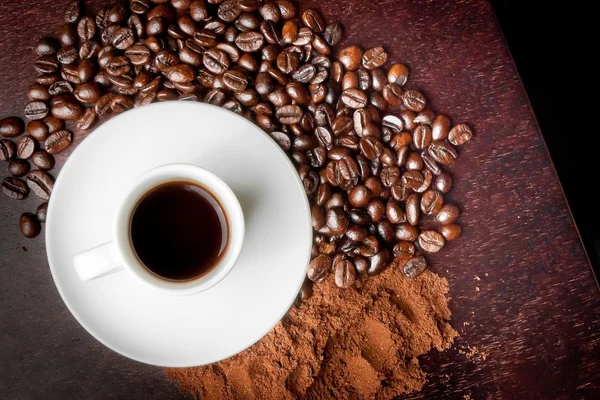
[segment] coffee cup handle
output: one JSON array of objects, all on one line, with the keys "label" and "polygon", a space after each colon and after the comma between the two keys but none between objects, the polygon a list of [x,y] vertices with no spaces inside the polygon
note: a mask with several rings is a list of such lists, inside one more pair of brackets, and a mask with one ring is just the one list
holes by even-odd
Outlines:
[{"label": "coffee cup handle", "polygon": [[76,255],[73,260],[77,274],[82,281],[86,281],[105,276],[119,271],[123,269],[118,255],[116,246],[114,242],[108,242]]}]

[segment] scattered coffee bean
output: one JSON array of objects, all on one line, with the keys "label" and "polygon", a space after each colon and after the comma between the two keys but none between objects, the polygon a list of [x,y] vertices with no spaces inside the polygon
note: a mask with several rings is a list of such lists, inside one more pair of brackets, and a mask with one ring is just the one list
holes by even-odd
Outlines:
[{"label": "scattered coffee bean", "polygon": [[72,133],[66,130],[61,130],[53,133],[49,135],[45,143],[45,148],[48,153],[53,154],[60,152],[69,147],[72,141]]},{"label": "scattered coffee bean", "polygon": [[40,170],[31,170],[27,176],[27,184],[33,193],[37,196],[43,200],[48,200],[51,194],[53,187],[54,183],[52,177],[45,172]]},{"label": "scattered coffee bean", "polygon": [[444,199],[441,193],[435,190],[427,190],[423,195],[421,199],[420,206],[422,212],[430,215],[438,213],[442,209]]},{"label": "scattered coffee bean", "polygon": [[39,235],[41,231],[41,225],[39,221],[35,215],[31,213],[24,213],[19,217],[19,222],[20,230],[23,235],[28,238],[33,238]]},{"label": "scattered coffee bean", "polygon": [[352,261],[348,260],[345,255],[338,254],[333,258],[334,279],[337,286],[341,288],[347,288],[353,285],[356,279],[356,269]]},{"label": "scattered coffee bean", "polygon": [[445,239],[447,241],[451,241],[456,239],[461,235],[462,231],[460,225],[456,224],[450,224],[448,225],[440,226],[439,231]]},{"label": "scattered coffee bean", "polygon": [[322,281],[326,277],[327,273],[331,270],[332,266],[332,258],[326,255],[322,254],[311,261],[308,268],[307,276],[311,281],[316,282]]},{"label": "scattered coffee bean", "polygon": [[458,124],[451,129],[448,135],[448,139],[453,145],[458,146],[465,144],[470,141],[473,135],[471,128],[465,124]]},{"label": "scattered coffee bean", "polygon": [[31,158],[31,162],[37,167],[41,170],[49,170],[53,168],[55,164],[55,159],[51,154],[46,151],[42,150],[37,150],[39,151],[34,152]]},{"label": "scattered coffee bean", "polygon": [[30,135],[25,135],[18,138],[16,142],[16,153],[18,157],[22,159],[26,159],[30,157],[36,149],[37,143]]},{"label": "scattered coffee bean", "polygon": [[11,199],[20,200],[26,197],[29,193],[29,189],[26,183],[20,179],[13,177],[5,178],[2,184],[2,192]]},{"label": "scattered coffee bean", "polygon": [[423,256],[419,256],[410,259],[405,263],[403,267],[403,271],[406,276],[410,278],[415,278],[425,271],[428,267],[427,262]]},{"label": "scattered coffee bean", "polygon": [[5,137],[14,137],[18,136],[23,133],[24,127],[24,123],[20,118],[16,117],[8,117],[0,120],[0,134]]},{"label": "scattered coffee bean", "polygon": [[10,162],[8,168],[10,174],[15,177],[21,177],[25,175],[29,172],[30,166],[28,162],[26,160],[22,159],[15,159]]},{"label": "scattered coffee bean", "polygon": [[44,202],[37,207],[36,212],[36,216],[39,222],[44,223],[46,222],[47,210],[48,206],[48,202]]},{"label": "scattered coffee bean", "polygon": [[387,75],[389,83],[393,83],[399,86],[403,86],[408,79],[408,71],[407,67],[401,64],[394,64],[389,70]]},{"label": "scattered coffee bean", "polygon": [[439,233],[435,231],[429,230],[421,232],[418,238],[418,242],[420,247],[425,251],[431,253],[435,253],[439,251],[444,246],[445,242],[444,237]]},{"label": "scattered coffee bean", "polygon": [[436,215],[436,220],[443,225],[448,225],[453,223],[458,217],[460,213],[458,207],[449,204],[445,204],[439,211]]},{"label": "scattered coffee bean", "polygon": [[16,153],[16,149],[15,144],[11,141],[7,139],[4,139],[0,140],[0,161],[9,161],[13,159]]}]

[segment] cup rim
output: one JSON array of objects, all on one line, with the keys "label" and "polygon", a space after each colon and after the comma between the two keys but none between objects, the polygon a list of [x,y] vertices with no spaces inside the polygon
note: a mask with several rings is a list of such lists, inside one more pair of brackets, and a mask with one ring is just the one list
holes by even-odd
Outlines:
[{"label": "cup rim", "polygon": [[[230,187],[220,178],[208,170],[191,164],[177,163],[171,163],[155,167],[138,176],[129,186],[118,208],[113,225],[113,235],[115,246],[123,268],[138,281],[153,289],[172,295],[191,295],[207,290],[217,284],[230,273],[240,255],[245,233],[245,225],[243,211],[237,197]],[[185,180],[196,183],[207,189],[215,198],[227,216],[228,226],[228,245],[216,266],[206,274],[192,280],[178,281],[162,279],[151,272],[144,266],[134,250],[130,240],[130,219],[135,207],[144,194],[153,188],[167,182]]]}]

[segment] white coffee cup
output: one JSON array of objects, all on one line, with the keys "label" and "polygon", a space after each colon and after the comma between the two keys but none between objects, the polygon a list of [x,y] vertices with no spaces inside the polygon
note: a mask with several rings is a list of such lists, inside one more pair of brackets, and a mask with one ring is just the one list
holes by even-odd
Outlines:
[{"label": "white coffee cup", "polygon": [[[242,247],[245,229],[244,216],[238,200],[233,191],[220,178],[208,171],[196,166],[185,164],[168,164],[150,170],[138,177],[125,194],[114,217],[113,240],[76,255],[73,260],[77,274],[83,282],[99,278],[124,270],[146,285],[165,293],[176,295],[188,295],[202,292],[217,284],[229,273],[236,263]],[[220,207],[226,216],[224,225],[227,241],[222,255],[210,272],[195,279],[183,281],[174,281],[161,278],[151,273],[141,262],[135,253],[130,237],[130,223],[133,211],[141,198],[152,189],[164,183],[181,180],[193,182],[205,188],[217,198]]]}]

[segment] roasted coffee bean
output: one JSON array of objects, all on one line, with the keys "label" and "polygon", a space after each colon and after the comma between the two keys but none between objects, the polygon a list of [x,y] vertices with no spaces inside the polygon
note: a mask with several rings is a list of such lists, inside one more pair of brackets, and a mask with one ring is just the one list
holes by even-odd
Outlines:
[{"label": "roasted coffee bean", "polygon": [[369,215],[366,210],[362,209],[352,209],[349,213],[350,221],[355,224],[362,225],[368,224],[371,220],[370,216]]},{"label": "roasted coffee bean", "polygon": [[445,172],[442,172],[441,174],[436,177],[434,184],[434,188],[438,190],[439,192],[444,193],[444,194],[449,192],[452,186],[452,179],[451,175]]},{"label": "roasted coffee bean", "polygon": [[333,235],[340,235],[344,233],[348,226],[349,221],[347,213],[343,209],[339,207],[335,207],[328,210],[326,214],[326,220],[327,226]]},{"label": "roasted coffee bean", "polygon": [[351,89],[356,89],[359,87],[358,76],[356,72],[352,71],[347,71],[343,76],[341,82],[341,86],[342,90]]},{"label": "roasted coffee bean", "polygon": [[131,97],[124,95],[118,94],[120,95],[116,95],[111,104],[111,110],[116,113],[120,113],[130,109],[133,108],[134,104],[133,100]]},{"label": "roasted coffee bean", "polygon": [[376,275],[380,273],[389,265],[390,261],[390,255],[388,249],[384,249],[372,256],[371,256],[369,261],[370,263],[369,268],[367,272],[370,276]]},{"label": "roasted coffee bean", "polygon": [[18,157],[22,159],[26,159],[30,157],[33,153],[35,151],[37,142],[29,135],[25,135],[18,138],[16,142],[16,153]]},{"label": "roasted coffee bean", "polygon": [[[384,72],[381,69],[377,68],[371,71],[371,83],[373,90],[378,91],[382,91],[388,83],[387,78]],[[396,94],[400,92],[399,87],[391,85],[388,90],[392,93]],[[395,106],[394,104],[391,103],[389,104]]]},{"label": "roasted coffee bean", "polygon": [[72,133],[66,130],[61,130],[50,134],[46,140],[45,144],[45,148],[47,152],[51,154],[55,154],[69,147],[72,141]]},{"label": "roasted coffee bean", "polygon": [[458,146],[465,144],[470,141],[473,135],[471,128],[465,124],[458,124],[451,129],[448,135],[448,139],[453,145]]},{"label": "roasted coffee bean", "polygon": [[398,225],[395,233],[398,240],[413,242],[413,241],[417,240],[418,236],[418,231],[416,227],[407,223],[402,223]]},{"label": "roasted coffee bean", "polygon": [[420,205],[421,211],[425,213],[430,215],[435,214],[439,212],[443,205],[443,197],[439,191],[433,190],[427,190],[423,195],[421,199]]},{"label": "roasted coffee bean", "polygon": [[99,117],[110,113],[112,103],[116,97],[116,93],[106,93],[98,99],[94,107],[94,110]]},{"label": "roasted coffee bean", "polygon": [[271,137],[275,140],[284,151],[288,151],[291,147],[291,141],[289,135],[283,132],[277,131],[275,131],[270,133]]},{"label": "roasted coffee bean", "polygon": [[229,58],[226,53],[220,50],[216,49],[211,49],[204,53],[203,58],[203,64],[211,73],[219,75],[223,74],[229,67],[230,63]]},{"label": "roasted coffee bean", "polygon": [[72,46],[76,44],[77,38],[77,33],[75,27],[75,25],[71,24],[65,24],[58,30],[57,36],[59,40],[63,46]]},{"label": "roasted coffee bean", "polygon": [[379,242],[375,236],[369,236],[363,240],[357,247],[355,252],[360,255],[366,257],[371,257],[377,254],[380,250],[379,246]]},{"label": "roasted coffee bean", "polygon": [[302,83],[309,83],[314,77],[316,73],[316,69],[314,65],[310,64],[305,64],[292,74],[292,79]]},{"label": "roasted coffee bean", "polygon": [[48,90],[50,95],[55,96],[65,93],[71,93],[73,92],[73,88],[71,83],[63,80],[59,81],[58,81],[50,86]]},{"label": "roasted coffee bean", "polygon": [[165,75],[167,79],[168,79],[174,83],[188,83],[194,80],[195,73],[194,68],[186,64],[179,64],[170,67],[165,71]]},{"label": "roasted coffee bean", "polygon": [[449,144],[443,141],[438,141],[431,143],[428,148],[428,154],[437,162],[444,165],[449,165],[453,164],[458,156],[456,149]]},{"label": "roasted coffee bean", "polygon": [[79,75],[78,67],[66,65],[62,67],[61,73],[61,77],[65,80],[74,84],[79,84],[83,83]]},{"label": "roasted coffee bean", "polygon": [[354,109],[358,109],[363,108],[367,105],[368,99],[365,93],[358,89],[347,89],[342,92],[341,96],[341,100],[343,104],[350,108]]},{"label": "roasted coffee bean", "polygon": [[419,188],[422,184],[424,180],[424,178],[421,172],[415,170],[411,171],[408,171],[404,173],[401,179],[402,184],[406,186],[406,188],[411,189],[415,189]]},{"label": "roasted coffee bean", "polygon": [[400,170],[396,167],[386,167],[388,168],[383,168],[380,173],[380,177],[382,182],[385,187],[391,187],[395,184],[400,180]]},{"label": "roasted coffee bean", "polygon": [[338,61],[340,61],[347,70],[354,71],[360,67],[362,59],[363,53],[359,46],[354,45],[345,48],[341,50],[338,56]]},{"label": "roasted coffee bean", "polygon": [[406,90],[402,98],[404,106],[409,110],[416,112],[420,112],[424,110],[426,105],[426,100],[422,93],[415,90]]},{"label": "roasted coffee bean", "polygon": [[90,17],[85,17],[78,21],[77,28],[77,33],[80,39],[83,41],[89,40],[94,38],[96,30],[96,26],[94,21]]},{"label": "roasted coffee bean", "polygon": [[324,38],[330,46],[334,46],[338,44],[342,37],[343,33],[343,28],[341,24],[338,23],[334,23],[327,26],[324,31],[323,36]]},{"label": "roasted coffee bean", "polygon": [[241,33],[236,37],[235,42],[236,46],[241,50],[245,52],[256,52],[262,48],[264,42],[264,38],[262,34],[258,32],[254,32],[245,32]]},{"label": "roasted coffee bean", "polygon": [[432,140],[437,141],[443,140],[447,138],[450,130],[451,123],[447,116],[442,115],[438,115],[434,120],[432,126]]},{"label": "roasted coffee bean", "polygon": [[24,114],[27,119],[32,120],[39,120],[44,118],[48,115],[49,111],[48,105],[42,101],[33,101],[28,103],[25,107]]},{"label": "roasted coffee bean", "polygon": [[86,109],[81,117],[77,122],[77,128],[81,130],[87,130],[91,128],[97,121],[97,115],[95,111],[93,109],[89,108],[90,109]]},{"label": "roasted coffee bean", "polygon": [[29,193],[29,189],[26,183],[20,179],[13,177],[9,177],[4,179],[1,187],[4,194],[10,198],[16,200],[20,200],[26,197]]},{"label": "roasted coffee bean", "polygon": [[415,278],[425,271],[428,267],[427,262],[423,256],[419,256],[410,259],[405,263],[403,267],[403,271],[406,276],[410,278]]},{"label": "roasted coffee bean", "polygon": [[369,190],[366,186],[362,185],[358,185],[351,189],[348,195],[348,199],[351,205],[355,207],[362,207],[366,206],[371,198],[371,194]]},{"label": "roasted coffee bean", "polygon": [[415,117],[414,122],[417,124],[421,124],[426,125],[431,127],[435,118],[435,114],[430,110],[426,109],[422,111]]},{"label": "roasted coffee bean", "polygon": [[395,231],[392,225],[389,221],[385,220],[384,220],[377,222],[377,231],[380,237],[386,242],[391,242],[394,240],[395,236]]},{"label": "roasted coffee bean", "polygon": [[64,101],[59,103],[52,106],[51,111],[53,116],[59,119],[64,120],[75,120],[80,118],[82,114],[82,108],[79,103],[74,102],[70,101]]},{"label": "roasted coffee bean", "polygon": [[356,225],[352,225],[354,226],[349,227],[345,234],[349,239],[355,242],[361,242],[367,238],[368,237],[368,233],[367,229],[362,226]]},{"label": "roasted coffee bean", "polygon": [[69,23],[73,23],[77,21],[79,19],[81,12],[81,7],[80,2],[77,0],[72,2],[71,2],[68,6],[65,12],[64,17],[65,22]]},{"label": "roasted coffee bean", "polygon": [[80,45],[79,51],[79,55],[80,59],[84,60],[88,60],[93,58],[97,56],[100,50],[98,43],[92,40],[87,40]]},{"label": "roasted coffee bean", "polygon": [[136,65],[143,65],[148,64],[150,60],[152,55],[150,49],[146,46],[142,44],[137,44],[129,47],[125,50],[125,55],[129,60],[131,64]]},{"label": "roasted coffee bean", "polygon": [[381,220],[385,215],[386,207],[382,199],[378,198],[372,200],[367,204],[366,209],[370,217],[373,222],[377,222]]},{"label": "roasted coffee bean", "polygon": [[291,82],[286,85],[286,92],[295,103],[299,104],[306,105],[310,103],[310,97],[303,85],[298,82]]},{"label": "roasted coffee bean", "polygon": [[33,101],[46,101],[50,99],[50,94],[48,90],[48,86],[35,83],[30,86],[28,90],[28,98]]},{"label": "roasted coffee bean", "polygon": [[[419,207],[420,200],[418,194],[410,194],[406,201],[406,218],[409,223],[414,226],[418,225],[420,214],[420,205]],[[421,202],[422,204],[422,199]]]},{"label": "roasted coffee bean", "polygon": [[24,129],[24,123],[20,118],[16,117],[6,117],[0,121],[0,134],[5,137],[14,137],[18,136],[22,134]]},{"label": "roasted coffee bean", "polygon": [[417,153],[409,153],[406,158],[406,160],[404,163],[405,168],[409,171],[419,171],[423,169],[424,162],[423,161],[422,157]]},{"label": "roasted coffee bean", "polygon": [[376,160],[381,154],[383,150],[383,146],[379,140],[373,137],[365,137],[360,140],[360,148],[361,154],[363,154],[367,159],[372,160]]},{"label": "roasted coffee bean", "polygon": [[300,59],[298,54],[293,52],[282,52],[276,57],[277,63],[277,67],[282,73],[286,74],[290,74],[297,70],[300,63]]},{"label": "roasted coffee bean", "polygon": [[332,267],[332,258],[326,255],[322,254],[311,261],[308,268],[307,272],[307,276],[310,280],[314,282],[318,282],[324,280],[327,275]]},{"label": "roasted coffee bean", "polygon": [[74,92],[74,96],[75,96],[77,100],[83,103],[90,104],[95,103],[99,99],[102,94],[100,86],[96,83],[84,83],[84,84],[77,86]]},{"label": "roasted coffee bean", "polygon": [[[147,22],[146,27],[146,34],[149,36],[157,36],[161,35],[165,33],[167,29],[167,23],[165,19],[158,17],[151,19]],[[111,42],[114,36],[115,31],[113,31],[113,35],[105,39],[103,34],[103,42]],[[107,32],[106,30],[103,32]]]},{"label": "roasted coffee bean", "polygon": [[393,253],[394,257],[400,261],[405,261],[410,259],[415,256],[416,252],[416,248],[412,242],[404,241],[400,241],[394,245],[393,249]]},{"label": "roasted coffee bean", "polygon": [[388,56],[383,47],[377,47],[369,49],[365,52],[362,58],[362,66],[368,70],[372,70],[380,67],[386,63]]},{"label": "roasted coffee bean", "polygon": [[311,280],[305,279],[298,294],[297,301],[301,302],[302,303],[306,302],[311,296],[312,298],[313,290],[313,284]]},{"label": "roasted coffee bean", "polygon": [[434,175],[438,175],[442,173],[442,170],[438,164],[433,157],[429,154],[425,152],[423,152],[421,156],[423,162],[427,170],[431,171]]},{"label": "roasted coffee bean", "polygon": [[401,105],[403,96],[403,90],[397,85],[392,83],[388,83],[383,86],[382,90],[382,94],[385,101],[392,107],[397,107]]},{"label": "roasted coffee bean", "polygon": [[410,189],[406,187],[405,182],[404,184],[401,179],[401,181],[393,185],[390,189],[390,193],[394,200],[401,201],[405,201],[410,193]]},{"label": "roasted coffee bean", "polygon": [[42,150],[38,150],[32,154],[31,158],[31,162],[37,167],[41,170],[49,170],[53,168],[55,164],[55,160],[53,156],[46,151]]},{"label": "roasted coffee bean", "polygon": [[44,118],[43,122],[47,125],[48,129],[48,133],[52,133],[62,129],[64,128],[64,121],[60,120],[52,115],[50,115],[45,118]]},{"label": "roasted coffee bean", "polygon": [[[121,76],[127,74],[131,69],[131,65],[127,57],[123,56],[116,56],[118,57],[113,57],[109,59],[106,65],[106,70],[110,76]],[[157,55],[157,63],[159,62]]]},{"label": "roasted coffee bean", "polygon": [[461,235],[462,231],[460,225],[456,224],[450,224],[448,225],[440,226],[439,231],[442,235],[446,241],[451,241],[456,239]]},{"label": "roasted coffee bean", "polygon": [[459,209],[455,205],[445,204],[439,211],[436,215],[436,221],[444,225],[448,225],[453,223],[458,217],[460,213]]},{"label": "roasted coffee bean", "polygon": [[404,85],[408,79],[409,73],[407,67],[401,64],[394,64],[388,71],[388,83],[394,83],[400,86]]},{"label": "roasted coffee bean", "polygon": [[55,54],[58,50],[60,46],[54,38],[46,37],[42,37],[38,42],[36,46],[36,51],[38,55],[42,56],[46,56]]},{"label": "roasted coffee bean", "polygon": [[[15,159],[10,162],[8,166],[8,170],[11,175],[15,177],[19,177],[23,176],[27,174],[30,168],[29,164],[26,160],[22,159]],[[0,143],[0,147],[2,146]]]},{"label": "roasted coffee bean", "polygon": [[339,254],[334,257],[333,262],[334,276],[334,280],[337,286],[341,288],[347,288],[353,285],[356,279],[356,269],[352,261],[348,260],[344,255]]},{"label": "roasted coffee bean", "polygon": [[[343,158],[351,156],[351,150],[346,147],[340,146],[336,146],[331,148],[328,152],[327,156],[332,160],[337,161],[342,160]],[[321,132],[327,128],[323,128],[319,127],[316,131]]]},{"label": "roasted coffee bean", "polygon": [[386,206],[386,216],[389,221],[393,224],[398,224],[404,222],[406,219],[405,214],[400,206],[396,201],[390,200]]},{"label": "roasted coffee bean", "polygon": [[293,146],[295,150],[304,152],[305,151],[312,150],[318,146],[318,142],[314,136],[303,135],[293,137]]},{"label": "roasted coffee bean", "polygon": [[7,139],[4,139],[0,140],[0,161],[9,161],[13,159],[16,154],[16,149],[15,144],[11,141]]},{"label": "roasted coffee bean", "polygon": [[313,9],[307,9],[302,15],[302,20],[304,24],[308,27],[314,32],[322,32],[325,28],[325,24],[323,19],[317,11]]},{"label": "roasted coffee bean", "polygon": [[54,183],[52,177],[45,172],[40,170],[33,170],[28,173],[27,178],[27,184],[33,193],[37,196],[43,200],[48,200],[52,192]]},{"label": "roasted coffee bean", "polygon": [[325,226],[326,224],[325,214],[325,210],[322,206],[316,205],[311,208],[311,212],[312,222],[313,229],[318,230]]},{"label": "roasted coffee bean", "polygon": [[433,177],[433,175],[429,169],[426,169],[422,171],[422,172],[424,179],[423,183],[419,188],[415,189],[413,190],[418,193],[422,193],[429,189],[431,185]]},{"label": "roasted coffee bean", "polygon": [[445,240],[443,236],[439,233],[431,230],[427,230],[422,232],[419,236],[418,241],[420,247],[425,251],[431,253],[435,253],[439,251],[445,245]]},{"label": "roasted coffee bean", "polygon": [[418,125],[413,132],[413,144],[416,149],[424,149],[431,144],[432,138],[432,130],[429,126],[425,125]]},{"label": "roasted coffee bean", "polygon": [[150,0],[131,0],[129,5],[132,12],[136,14],[145,14],[149,11],[150,7]]},{"label": "roasted coffee bean", "polygon": [[39,235],[40,231],[41,231],[41,227],[40,223],[34,214],[30,213],[24,213],[19,217],[19,222],[20,230],[23,235],[28,238],[33,238]]},{"label": "roasted coffee bean", "polygon": [[52,74],[57,72],[59,68],[59,64],[54,56],[40,56],[34,63],[34,67],[37,72],[41,74]]},{"label": "roasted coffee bean", "polygon": [[36,212],[36,216],[39,221],[39,222],[44,223],[46,222],[47,210],[48,206],[48,202],[44,202],[37,207]]},{"label": "roasted coffee bean", "polygon": [[[277,110],[276,113],[278,119],[280,123],[285,124],[295,124],[299,123],[302,117],[302,110],[299,106],[295,105],[285,105]],[[295,138],[294,144],[295,143],[298,138]]]},{"label": "roasted coffee bean", "polygon": [[58,51],[58,52],[56,56],[58,61],[62,64],[66,65],[74,63],[77,60],[78,56],[78,52],[76,48],[72,46],[67,46],[62,48]]}]

